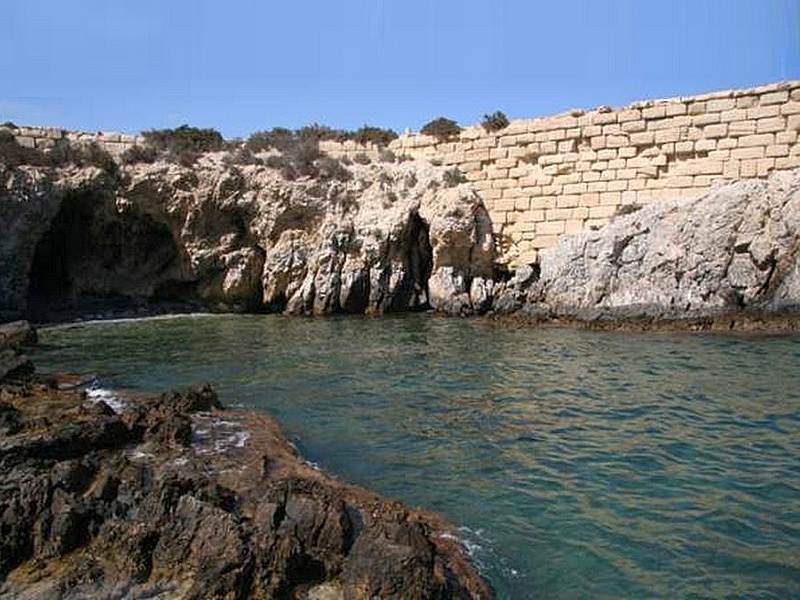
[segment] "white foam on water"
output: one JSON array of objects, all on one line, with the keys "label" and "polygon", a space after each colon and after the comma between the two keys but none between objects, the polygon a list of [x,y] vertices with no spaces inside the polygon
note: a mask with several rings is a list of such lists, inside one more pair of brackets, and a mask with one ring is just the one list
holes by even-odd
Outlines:
[{"label": "white foam on water", "polygon": [[192,421],[192,442],[197,454],[204,454],[223,453],[234,448],[243,448],[252,435],[240,423],[206,415],[195,415]]},{"label": "white foam on water", "polygon": [[42,329],[61,330],[82,327],[90,325],[120,324],[145,321],[162,321],[182,319],[213,318],[225,317],[225,314],[205,313],[183,313],[179,314],[170,314],[134,317],[128,317],[108,319],[92,319],[48,326],[43,326]]},{"label": "white foam on water", "polygon": [[116,414],[120,414],[128,405],[118,397],[114,391],[99,387],[90,387],[85,390],[87,400],[98,405],[101,401],[111,408]]}]

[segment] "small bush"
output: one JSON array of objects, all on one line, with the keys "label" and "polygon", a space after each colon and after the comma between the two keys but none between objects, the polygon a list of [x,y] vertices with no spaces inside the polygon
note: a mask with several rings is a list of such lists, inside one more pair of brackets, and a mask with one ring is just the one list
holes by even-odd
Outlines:
[{"label": "small bush", "polygon": [[454,167],[443,172],[443,179],[446,187],[454,187],[460,184],[467,182],[466,176],[456,167]]},{"label": "small bush", "polygon": [[615,212],[615,216],[620,216],[634,213],[642,209],[642,205],[635,203],[628,204],[622,204],[617,207]]},{"label": "small bush", "polygon": [[497,111],[491,114],[485,114],[481,123],[484,129],[488,132],[492,132],[501,130],[507,127],[510,123],[510,122],[506,115],[501,111]]},{"label": "small bush", "polygon": [[381,149],[379,153],[379,161],[387,163],[393,163],[397,161],[397,157],[393,151],[386,149]]},{"label": "small bush", "polygon": [[41,150],[21,146],[17,141],[15,137],[10,131],[0,130],[0,162],[10,168],[16,167],[23,164],[40,166],[46,165],[47,161]]},{"label": "small bush", "polygon": [[318,172],[317,176],[321,179],[333,179],[341,181],[347,181],[352,178],[352,173],[342,165],[340,161],[331,157],[323,156],[316,161],[316,167]]},{"label": "small bush", "polygon": [[200,153],[222,150],[224,144],[224,140],[221,134],[213,129],[203,129],[182,125],[175,129],[151,130],[142,134],[147,145],[161,152],[166,153],[168,159],[186,166],[191,166],[196,160]]},{"label": "small bush", "polygon": [[435,137],[440,141],[448,141],[457,138],[461,131],[461,127],[454,121],[443,117],[440,117],[429,122],[421,129],[421,133]]},{"label": "small bush", "polygon": [[365,125],[352,134],[352,139],[358,143],[363,145],[370,144],[375,144],[379,146],[386,146],[393,140],[398,138],[398,134],[392,130]]},{"label": "small bush", "polygon": [[18,127],[14,122],[10,121],[7,121],[0,124],[0,127],[12,129],[18,129]]},{"label": "small bush", "polygon": [[145,163],[149,164],[155,162],[159,152],[153,147],[136,145],[127,149],[121,154],[120,158],[121,164],[128,165],[140,163]]},{"label": "small bush", "polygon": [[363,165],[367,165],[371,163],[371,159],[364,153],[358,153],[354,155],[352,160],[356,163]]},{"label": "small bush", "polygon": [[118,169],[117,163],[111,155],[96,142],[84,143],[63,144],[55,147],[48,152],[44,154],[48,163],[52,166],[58,166],[73,165],[81,167],[95,166],[110,174],[116,173]]}]

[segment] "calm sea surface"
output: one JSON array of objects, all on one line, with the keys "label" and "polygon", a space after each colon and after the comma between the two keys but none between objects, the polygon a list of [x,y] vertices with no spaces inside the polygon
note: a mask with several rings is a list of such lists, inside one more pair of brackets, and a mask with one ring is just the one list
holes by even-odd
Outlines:
[{"label": "calm sea surface", "polygon": [[482,571],[503,598],[800,598],[800,336],[753,337],[720,335],[599,333],[557,329],[510,329],[479,321],[410,315],[379,319],[345,318],[311,319],[258,316],[191,317],[64,326],[40,331],[39,371],[96,372],[101,386],[161,391],[210,380],[226,402],[264,410],[278,417],[305,457],[342,477],[413,505],[441,512],[458,524]]}]

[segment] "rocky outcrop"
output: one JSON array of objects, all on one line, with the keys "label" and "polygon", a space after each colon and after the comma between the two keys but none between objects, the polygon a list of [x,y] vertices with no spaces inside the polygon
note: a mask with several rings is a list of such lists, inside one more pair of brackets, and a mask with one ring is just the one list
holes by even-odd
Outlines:
[{"label": "rocky outcrop", "polygon": [[630,214],[619,216],[603,229],[566,237],[555,247],[542,251],[538,280],[534,273],[510,281],[495,299],[497,309],[522,310],[532,316],[586,320],[619,320],[645,318],[669,320],[742,314],[796,313],[800,308],[800,171],[775,173],[769,179],[743,181],[719,188],[698,201],[670,200],[654,203]]},{"label": "rocky outcrop", "polygon": [[0,596],[7,598],[293,598],[325,599],[492,598],[492,592],[472,568],[464,549],[449,533],[453,527],[437,516],[414,511],[337,480],[300,460],[274,421],[264,415],[222,408],[211,388],[153,398],[127,396],[121,400],[93,392],[64,391],[29,381],[24,386],[0,386]]},{"label": "rocky outcrop", "polygon": [[6,378],[21,373],[32,373],[32,364],[27,355],[27,351],[36,341],[36,332],[26,321],[18,321],[4,324],[0,324],[0,383]]},{"label": "rocky outcrop", "polygon": [[261,165],[229,165],[220,156],[206,155],[193,169],[163,162],[125,167],[111,174],[95,167],[67,168],[49,174],[28,166],[1,172],[7,184],[0,190],[0,215],[8,214],[12,225],[0,246],[0,308],[8,318],[26,312],[41,318],[61,307],[80,307],[95,299],[145,303],[156,301],[185,302],[220,311],[283,311],[292,314],[371,313],[445,307],[453,294],[464,293],[474,278],[492,278],[494,251],[490,220],[477,194],[447,171],[424,162],[386,163],[350,166],[346,177],[285,179],[280,171]]}]

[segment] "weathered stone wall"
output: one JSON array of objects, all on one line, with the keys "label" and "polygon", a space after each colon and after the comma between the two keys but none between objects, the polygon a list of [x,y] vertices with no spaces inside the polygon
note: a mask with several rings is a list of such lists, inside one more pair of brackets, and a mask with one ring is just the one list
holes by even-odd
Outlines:
[{"label": "weathered stone wall", "polygon": [[577,110],[549,117],[514,121],[505,129],[489,133],[480,126],[467,127],[456,141],[442,142],[424,135],[404,135],[389,146],[395,154],[427,159],[458,167],[480,192],[493,220],[494,230],[508,261],[518,264],[535,261],[538,250],[553,245],[561,235],[601,226],[626,206],[642,205],[663,197],[696,198],[720,182],[765,176],[772,171],[800,167],[800,146],[797,142],[800,125],[800,80],[750,89],[720,92],[698,96],[639,102],[620,109],[604,107],[589,111]]},{"label": "weathered stone wall", "polygon": [[76,132],[59,128],[47,127],[3,127],[12,133],[19,144],[26,147],[44,149],[51,148],[58,145],[72,143],[89,143],[94,142],[114,156],[118,156],[127,149],[135,145],[144,143],[144,138],[140,136],[130,135],[111,132]]},{"label": "weathered stone wall", "polygon": [[[772,171],[800,167],[800,80],[747,89],[718,92],[697,96],[637,102],[620,109],[601,107],[591,111],[575,110],[554,116],[514,121],[500,131],[488,132],[478,125],[464,129],[458,139],[445,142],[420,134],[405,134],[387,147],[394,155],[424,159],[458,168],[478,190],[491,216],[503,259],[513,265],[535,262],[539,250],[554,245],[561,235],[604,226],[616,213],[666,197],[692,199],[707,193],[714,185],[731,180],[764,177]],[[62,129],[25,127],[12,130],[21,144],[41,148],[76,141],[94,141],[116,156],[131,146],[145,142],[142,137],[103,132],[92,133],[70,132]],[[373,161],[387,159],[386,151],[374,145],[363,146],[352,142],[323,142],[320,149],[334,156],[360,161],[362,155]]]}]

